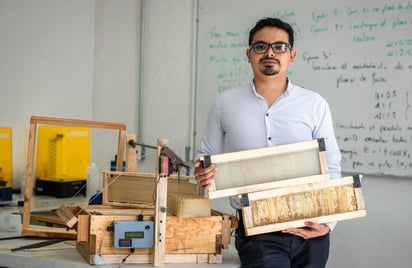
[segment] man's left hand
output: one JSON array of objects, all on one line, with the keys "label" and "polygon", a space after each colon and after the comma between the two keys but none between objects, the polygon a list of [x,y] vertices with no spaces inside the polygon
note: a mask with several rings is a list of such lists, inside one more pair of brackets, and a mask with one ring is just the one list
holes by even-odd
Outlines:
[{"label": "man's left hand", "polygon": [[308,221],[306,221],[304,227],[286,229],[281,232],[285,233],[289,233],[294,235],[299,236],[305,239],[308,239],[318,237],[325,235],[330,232],[330,227],[326,224],[319,224],[314,222]]}]

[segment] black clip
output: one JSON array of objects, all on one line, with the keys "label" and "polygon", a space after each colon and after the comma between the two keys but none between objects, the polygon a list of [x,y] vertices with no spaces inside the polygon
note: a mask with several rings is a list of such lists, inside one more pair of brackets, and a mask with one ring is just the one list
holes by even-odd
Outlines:
[{"label": "black clip", "polygon": [[204,157],[203,155],[203,160],[201,162],[202,168],[206,168],[210,166],[211,164],[211,159],[210,155],[205,155]]},{"label": "black clip", "polygon": [[319,138],[318,140],[317,138],[319,150],[321,152],[326,151],[326,147],[325,140],[324,138]]},{"label": "black clip", "polygon": [[359,175],[353,175],[353,182],[354,180],[353,184],[354,188],[360,188],[361,186],[361,180]]},{"label": "black clip", "polygon": [[242,207],[246,207],[250,206],[249,201],[248,194],[242,194]]}]

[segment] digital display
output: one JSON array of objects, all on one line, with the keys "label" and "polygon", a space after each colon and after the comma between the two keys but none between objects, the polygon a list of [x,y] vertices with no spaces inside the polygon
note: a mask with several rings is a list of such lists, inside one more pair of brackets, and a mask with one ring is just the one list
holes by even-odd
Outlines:
[{"label": "digital display", "polygon": [[114,221],[113,226],[114,234],[113,238],[114,248],[154,248],[154,221],[138,221],[134,220],[130,221],[122,221]]},{"label": "digital display", "polygon": [[125,232],[125,238],[130,239],[140,238],[144,238],[144,232],[142,231],[136,231],[132,232]]}]

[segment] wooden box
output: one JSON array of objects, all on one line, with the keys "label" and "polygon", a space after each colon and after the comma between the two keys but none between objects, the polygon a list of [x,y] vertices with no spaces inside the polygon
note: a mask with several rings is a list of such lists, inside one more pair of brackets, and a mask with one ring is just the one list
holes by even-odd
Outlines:
[{"label": "wooden box", "polygon": [[[115,207],[105,206],[88,206],[79,214],[78,219],[76,248],[89,264],[96,264],[96,255],[103,259],[105,263],[116,263],[120,264],[125,257],[131,254],[127,259],[126,263],[153,263],[154,248],[137,248],[132,252],[127,248],[117,248],[113,247],[113,221],[134,221],[138,219],[140,213],[144,220],[153,220],[153,209],[148,208],[144,209],[129,209],[125,208],[121,209]],[[221,249],[228,247],[231,228],[233,220],[229,217],[221,215],[205,217],[198,217],[184,218],[168,215],[166,222],[165,252],[164,263],[222,263]]]},{"label": "wooden box", "polygon": [[209,162],[216,165],[219,171],[217,177],[214,181],[212,186],[209,190],[209,198],[217,198],[264,190],[271,188],[275,188],[299,184],[301,183],[301,178],[306,178],[310,181],[320,181],[329,179],[328,168],[324,139],[320,139],[296,143],[230,153],[216,155],[206,156],[200,159],[205,163]]},{"label": "wooden box", "polygon": [[[156,188],[156,174],[152,173],[125,172],[109,171],[103,171],[103,204],[107,205],[127,207],[152,206],[154,205],[155,192]],[[172,175],[168,177],[167,186],[167,192],[172,193],[184,193],[196,195],[199,195],[200,191],[192,176],[182,176]]]},{"label": "wooden box", "polygon": [[299,185],[245,194],[242,195],[242,213],[246,236],[282,230],[289,228],[302,227],[307,220],[319,223],[324,223],[362,217],[366,215],[365,207],[361,189],[361,185],[360,181],[362,176],[353,176],[312,183],[306,183]]}]

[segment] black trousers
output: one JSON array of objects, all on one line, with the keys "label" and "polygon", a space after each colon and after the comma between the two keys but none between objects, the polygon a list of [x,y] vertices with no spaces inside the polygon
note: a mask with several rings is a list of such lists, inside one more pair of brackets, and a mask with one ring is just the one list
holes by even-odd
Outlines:
[{"label": "black trousers", "polygon": [[239,227],[236,231],[235,245],[241,262],[241,268],[324,268],[328,259],[330,243],[329,234],[324,236],[311,239],[306,239],[293,235],[280,232],[275,232],[251,236],[245,236],[242,220],[239,220]]}]

